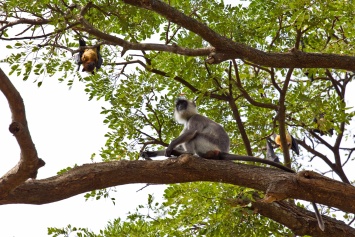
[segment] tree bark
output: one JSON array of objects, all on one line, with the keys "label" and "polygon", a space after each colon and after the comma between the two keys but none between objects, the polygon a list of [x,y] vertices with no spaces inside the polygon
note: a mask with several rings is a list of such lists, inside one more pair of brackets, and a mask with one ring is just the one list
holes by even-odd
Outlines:
[{"label": "tree bark", "polygon": [[275,201],[290,198],[306,200],[338,208],[343,211],[355,213],[355,204],[352,200],[355,196],[355,188],[351,185],[336,181],[311,171],[303,171],[295,174],[272,168],[248,165],[226,161],[207,160],[189,155],[184,155],[178,158],[172,158],[161,161],[126,161],[126,160],[88,164],[76,167],[63,174],[46,179],[27,181],[14,190],[7,198],[0,200],[0,204],[22,203],[33,204],[41,204],[58,201],[88,191],[120,185],[135,183],[167,184],[200,181],[220,182],[253,188],[265,192],[268,196],[267,200]]},{"label": "tree bark", "polygon": [[[261,65],[265,67],[284,68],[325,68],[342,69],[354,71],[355,69],[355,57],[335,54],[307,53],[300,51],[296,49],[292,49],[288,52],[270,53],[264,52],[241,43],[234,41],[219,34],[211,29],[205,24],[195,19],[184,14],[170,5],[158,0],[123,0],[125,3],[152,11],[171,21],[200,36],[214,47],[214,50],[210,52],[208,62],[210,63],[217,64],[230,59],[241,59],[252,62],[257,65]],[[126,44],[125,51],[129,49]],[[166,50],[170,46],[166,46]]]},{"label": "tree bark", "polygon": [[0,199],[5,198],[8,194],[10,192],[29,178],[36,178],[38,168],[44,166],[45,162],[41,159],[38,158],[36,149],[31,138],[27,123],[24,104],[21,96],[9,79],[0,68],[0,89],[7,99],[12,115],[12,122],[9,127],[9,131],[14,135],[21,149],[20,159],[17,165],[14,167],[2,177],[0,179]]},{"label": "tree bark", "polygon": [[[320,236],[355,236],[355,230],[344,223],[329,217],[323,217],[327,231],[323,233],[317,227],[317,221],[314,214],[301,208],[276,201],[288,198],[301,199],[335,207],[343,211],[355,213],[355,190],[353,186],[330,179],[310,171],[303,171],[295,174],[271,168],[248,165],[226,161],[208,160],[190,155],[184,155],[178,158],[171,158],[161,161],[128,161],[124,160],[120,161],[88,164],[73,168],[64,174],[41,180],[29,180],[19,186],[5,198],[0,199],[0,204],[13,204],[17,203],[32,204],[44,204],[59,201],[88,191],[126,184],[139,183],[167,184],[200,181],[220,182],[253,188],[266,192],[266,198],[262,201],[254,204],[259,213],[287,226],[296,233]],[[290,215],[294,218],[289,219],[284,217]],[[284,215],[281,213],[289,213]]]}]

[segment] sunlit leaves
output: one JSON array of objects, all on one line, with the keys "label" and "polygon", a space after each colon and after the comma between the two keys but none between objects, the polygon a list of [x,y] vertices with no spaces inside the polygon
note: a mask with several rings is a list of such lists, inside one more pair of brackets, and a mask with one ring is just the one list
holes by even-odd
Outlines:
[{"label": "sunlit leaves", "polygon": [[[200,236],[204,235],[211,236],[271,236],[290,236],[290,232],[277,223],[261,217],[243,206],[235,205],[233,201],[240,198],[253,200],[253,196],[254,190],[238,188],[232,185],[205,183],[189,183],[178,185],[173,185],[167,188],[164,195],[165,201],[162,203],[156,202],[153,195],[148,195],[146,204],[138,206],[135,212],[130,213],[126,222],[119,218],[109,223],[105,229],[100,231],[100,235],[90,231],[91,236],[99,236],[103,233],[107,236],[118,236],[116,234],[127,236],[135,235],[144,236]],[[60,229],[58,228],[49,228],[50,234],[59,234],[67,233],[68,227]],[[70,230],[85,234],[82,236],[90,236],[86,229],[70,227]]]},{"label": "sunlit leaves", "polygon": [[[71,86],[78,81],[85,83],[89,99],[101,99],[110,103],[101,110],[105,117],[104,122],[110,130],[106,135],[107,141],[99,156],[105,161],[126,159],[131,160],[138,159],[140,149],[163,149],[182,129],[173,119],[173,100],[182,94],[188,98],[196,100],[200,113],[222,124],[231,137],[231,153],[246,154],[246,146],[250,146],[252,155],[265,158],[265,141],[280,129],[280,107],[285,108],[284,121],[286,127],[295,137],[313,145],[315,152],[321,142],[312,135],[312,129],[319,128],[314,119],[323,117],[322,130],[334,129],[335,135],[350,134],[347,126],[355,114],[344,97],[348,83],[352,83],[353,73],[339,70],[313,68],[309,69],[294,69],[290,78],[286,78],[289,68],[265,68],[261,65],[254,65],[246,59],[236,61],[237,67],[230,67],[229,62],[213,65],[206,64],[206,57],[188,57],[166,52],[128,51],[122,56],[123,49],[114,42],[104,41],[101,50],[104,61],[103,67],[93,75],[78,71],[70,52],[78,49],[78,37],[85,37],[89,46],[102,41],[83,31],[78,18],[82,8],[90,1],[73,1],[77,6],[67,6],[64,1],[10,1],[6,3],[5,11],[13,18],[13,9],[22,9],[31,18],[48,19],[47,28],[37,25],[28,30],[35,39],[23,40],[7,46],[10,54],[4,61],[11,65],[11,74],[19,75],[25,80],[34,80],[40,87],[48,77],[59,76],[59,80]],[[191,18],[203,23],[222,36],[267,52],[288,53],[297,51],[354,55],[355,34],[353,29],[355,8],[351,1],[334,1],[284,0],[270,1],[256,0],[226,7],[221,1],[196,0],[192,1],[171,0],[166,2]],[[256,215],[246,207],[232,207],[225,200],[241,196],[252,199],[250,190],[227,185],[207,183],[196,183],[169,186],[165,194],[166,201],[161,205],[155,205],[151,195],[147,205],[140,205],[139,210],[148,210],[154,213],[154,217],[137,212],[130,215],[127,222],[119,219],[109,224],[105,231],[105,236],[115,233],[144,233],[146,237],[152,234],[164,236],[188,236],[195,235],[222,236],[284,236],[290,233],[277,223]],[[151,42],[195,49],[210,46],[201,36],[172,22],[147,9],[136,8],[121,1],[109,0],[95,0],[82,17],[94,28],[106,34],[114,35],[133,43],[144,43]],[[78,232],[78,236],[97,236],[84,229],[51,229],[52,233]],[[86,197],[99,199],[109,197],[107,190],[89,192]],[[336,155],[333,149],[329,154],[329,163],[334,163]],[[315,154],[304,154],[304,158],[312,160]],[[243,139],[241,133],[243,128],[248,139]],[[10,32],[5,32],[2,36],[7,37]],[[338,137],[344,140],[349,137]]]}]

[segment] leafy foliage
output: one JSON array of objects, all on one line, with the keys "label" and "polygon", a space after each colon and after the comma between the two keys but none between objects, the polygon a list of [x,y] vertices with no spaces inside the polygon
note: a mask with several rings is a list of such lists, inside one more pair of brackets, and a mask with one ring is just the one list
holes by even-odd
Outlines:
[{"label": "leafy foliage", "polygon": [[[288,130],[299,142],[302,147],[300,157],[291,156],[293,168],[302,170],[314,161],[321,161],[328,165],[328,169],[320,170],[325,174],[330,171],[337,179],[347,183],[352,182],[342,167],[348,163],[355,148],[351,137],[353,133],[349,125],[354,115],[353,104],[345,95],[354,77],[354,72],[328,68],[272,68],[254,63],[245,58],[212,65],[206,63],[206,57],[159,50],[126,51],[117,39],[137,44],[155,42],[165,45],[173,45],[188,49],[199,49],[208,47],[210,43],[197,32],[186,29],[155,12],[129,5],[123,1],[107,0],[85,1],[18,1],[10,0],[0,4],[9,18],[17,19],[15,12],[22,12],[31,19],[38,19],[38,24],[28,25],[33,37],[24,35],[27,31],[12,37],[14,29],[4,28],[0,38],[17,42],[7,46],[13,53],[1,61],[11,64],[11,74],[21,75],[24,80],[34,77],[40,87],[50,77],[59,75],[59,81],[65,82],[70,86],[74,83],[84,83],[90,99],[104,99],[110,102],[110,107],[101,109],[105,117],[104,123],[112,130],[106,134],[107,142],[100,154],[103,162],[124,159],[135,160],[142,149],[157,149],[168,145],[181,129],[172,119],[172,105],[175,98],[181,94],[197,101],[200,113],[213,119],[224,126],[231,138],[231,153],[265,157],[265,140],[283,129]],[[234,41],[268,52],[286,53],[292,49],[308,53],[330,53],[353,56],[355,35],[353,30],[355,6],[349,0],[329,1],[287,0],[267,1],[255,0],[232,5],[219,1],[196,0],[192,1],[171,0],[165,2],[191,18],[203,23],[219,34]],[[189,236],[193,235],[220,236],[292,236],[289,230],[267,218],[255,214],[247,207],[231,207],[227,200],[253,193],[244,188],[216,183],[191,183],[169,186],[165,192],[165,203],[154,203],[151,196],[146,206],[141,206],[124,221],[116,219],[97,235],[87,230],[68,227],[63,229],[49,228],[48,233],[54,236],[66,235],[73,231],[79,236]],[[78,72],[70,54],[78,53],[78,37],[85,37],[90,45],[102,43],[103,69],[93,76]],[[89,193],[85,197],[109,197],[106,189]],[[102,32],[102,38],[95,36],[92,29],[84,26],[79,17],[84,17],[91,27]],[[321,128],[314,121],[321,115],[325,118]],[[288,164],[289,152],[278,149],[278,154],[283,154]],[[322,136],[313,129],[321,129],[326,135]],[[334,129],[334,135],[326,134],[330,129]],[[345,214],[347,221],[354,216]],[[46,25],[48,29],[41,29],[41,24]],[[112,40],[107,35],[117,37]]]},{"label": "leafy foliage", "polygon": [[[254,214],[253,211],[241,206],[235,206],[231,197],[240,198],[252,198],[254,191],[249,189],[240,188],[230,185],[216,184],[203,182],[205,183],[189,183],[178,185],[172,185],[165,190],[164,196],[166,201],[162,203],[155,202],[152,195],[148,196],[147,204],[138,206],[135,212],[129,214],[127,220],[123,221],[119,218],[109,223],[107,227],[98,234],[88,231],[87,229],[66,227],[61,229],[49,228],[49,234],[55,233],[68,234],[76,231],[86,237],[93,236],[176,236],[271,236],[292,236],[292,233],[281,225],[266,218]],[[255,222],[253,215],[257,220],[259,221]],[[185,195],[187,191],[189,195]]]}]

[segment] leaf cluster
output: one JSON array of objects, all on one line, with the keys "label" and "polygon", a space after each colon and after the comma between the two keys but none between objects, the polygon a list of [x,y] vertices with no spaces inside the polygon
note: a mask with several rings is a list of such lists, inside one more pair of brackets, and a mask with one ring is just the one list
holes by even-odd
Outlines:
[{"label": "leaf cluster", "polygon": [[[353,103],[347,98],[355,73],[339,66],[333,68],[322,66],[323,60],[313,61],[306,56],[314,53],[330,60],[343,55],[353,56],[355,37],[353,30],[355,9],[351,1],[314,1],[286,0],[268,1],[254,0],[238,5],[206,0],[183,1],[177,0],[165,1],[171,11],[164,11],[152,3],[164,5],[159,1],[152,1],[151,5],[144,5],[146,1],[122,1],[108,0],[84,1],[36,1],[31,5],[25,0],[15,1],[11,0],[0,4],[4,10],[0,39],[12,41],[7,47],[12,53],[1,61],[11,64],[11,74],[16,74],[26,80],[30,78],[42,85],[47,78],[55,76],[70,86],[74,83],[85,83],[89,99],[103,99],[110,103],[101,110],[105,116],[104,123],[111,129],[106,135],[107,141],[100,154],[103,161],[138,159],[139,151],[166,147],[172,139],[178,136],[181,128],[173,119],[173,106],[175,98],[182,94],[190,99],[196,100],[200,113],[223,125],[231,139],[231,153],[265,158],[265,140],[288,130],[298,142],[301,148],[301,156],[297,157],[286,149],[281,151],[274,143],[276,154],[283,158],[284,163],[300,170],[315,161],[325,163],[328,167],[319,171],[325,174],[331,174],[344,183],[350,183],[352,178],[345,171],[345,165],[349,165],[355,147],[351,138],[352,132],[350,124],[354,115]],[[116,233],[155,233],[160,236],[172,235],[181,236],[199,235],[214,236],[277,236],[290,236],[290,231],[272,220],[256,215],[247,207],[232,207],[227,200],[243,197],[252,198],[247,189],[216,183],[191,183],[169,186],[165,193],[166,203],[154,204],[150,196],[147,206],[142,206],[125,221],[118,219],[108,225],[107,229],[98,235],[112,236]],[[78,38],[85,38],[89,46],[100,45],[105,64],[94,76],[80,73],[71,57],[79,52]],[[50,229],[50,234],[62,234],[78,231],[86,236],[97,236],[86,229],[74,229],[69,227],[62,229]],[[288,66],[270,65],[265,55],[274,55],[279,62],[283,56],[289,56]],[[110,197],[105,189],[88,193],[85,197]],[[29,21],[21,22],[20,13],[24,14]],[[252,60],[259,53],[263,56],[261,61]],[[209,59],[218,60],[218,55],[222,58],[218,63],[209,63]],[[17,28],[24,25],[29,28],[23,32]],[[142,214],[140,209],[147,210],[149,214]],[[315,123],[323,117],[322,125]],[[298,66],[302,60],[304,67]],[[318,128],[323,134],[315,132]]]}]

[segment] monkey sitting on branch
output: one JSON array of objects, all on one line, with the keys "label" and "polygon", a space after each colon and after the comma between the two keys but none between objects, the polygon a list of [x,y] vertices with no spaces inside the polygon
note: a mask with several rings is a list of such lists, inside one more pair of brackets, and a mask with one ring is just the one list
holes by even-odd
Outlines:
[{"label": "monkey sitting on branch", "polygon": [[[295,173],[292,169],[286,167],[279,163],[269,160],[248,156],[242,156],[230,154],[228,153],[230,148],[230,139],[223,127],[215,122],[197,112],[196,104],[188,99],[181,97],[176,100],[175,107],[174,116],[178,123],[184,124],[184,127],[180,135],[170,143],[166,150],[152,151],[147,151],[141,152],[141,156],[146,159],[150,159],[150,157],[161,156],[171,157],[171,155],[178,156],[186,153],[200,156],[200,157],[208,159],[227,160],[233,160],[257,162],[267,164],[278,168],[288,172]],[[320,229],[324,230],[324,224],[321,216],[317,209],[316,204],[312,202],[316,215]]]},{"label": "monkey sitting on branch", "polygon": [[235,160],[257,162],[267,164],[279,168],[288,172],[294,172],[294,171],[278,163],[272,161],[250,156],[242,156],[230,154],[228,153],[230,148],[230,140],[228,135],[222,126],[206,117],[198,113],[195,103],[186,99],[186,98],[181,97],[176,100],[175,107],[174,116],[177,122],[184,124],[184,128],[179,136],[170,143],[166,150],[154,151],[145,151],[141,153],[142,158],[146,158],[158,156],[165,156],[170,157],[171,155],[178,156],[186,153],[200,156],[200,157],[208,159],[227,160]]}]

